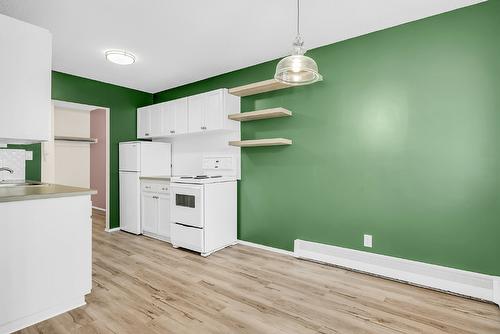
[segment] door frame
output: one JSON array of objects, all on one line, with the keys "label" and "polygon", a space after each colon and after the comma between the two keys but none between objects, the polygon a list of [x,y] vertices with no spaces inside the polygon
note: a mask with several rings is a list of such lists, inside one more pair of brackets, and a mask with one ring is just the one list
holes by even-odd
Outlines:
[{"label": "door frame", "polygon": [[[111,207],[110,209],[110,108],[101,106],[88,105],[86,104],[76,103],[52,99],[52,115],[51,138],[47,143],[54,145],[54,110],[56,107],[79,110],[84,110],[90,112],[97,109],[101,109],[105,110],[106,120],[106,159],[105,163],[106,167],[106,200],[105,231],[110,232],[116,229],[110,229],[110,219],[109,221]],[[43,178],[46,173],[44,173],[44,162],[45,158],[44,149],[44,145],[42,145],[42,156],[41,160],[42,178],[41,182],[46,182]]]}]

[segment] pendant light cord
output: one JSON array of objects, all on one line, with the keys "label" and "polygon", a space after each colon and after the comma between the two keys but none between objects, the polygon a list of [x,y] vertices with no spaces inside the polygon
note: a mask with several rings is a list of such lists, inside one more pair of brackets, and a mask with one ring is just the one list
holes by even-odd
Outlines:
[{"label": "pendant light cord", "polygon": [[300,34],[300,0],[297,0],[297,34],[294,41],[293,46],[294,48],[292,54],[299,55],[303,55],[305,52],[304,48],[303,50],[303,45],[304,43]]},{"label": "pendant light cord", "polygon": [[297,36],[301,35],[300,34],[300,0],[297,0]]}]

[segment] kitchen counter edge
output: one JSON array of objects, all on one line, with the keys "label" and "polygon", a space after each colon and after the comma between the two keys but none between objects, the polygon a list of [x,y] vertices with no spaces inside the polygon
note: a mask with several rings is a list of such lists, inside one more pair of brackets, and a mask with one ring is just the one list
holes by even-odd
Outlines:
[{"label": "kitchen counter edge", "polygon": [[55,184],[45,184],[47,185],[33,186],[21,186],[0,188],[0,203],[9,202],[56,198],[77,196],[92,195],[98,194],[96,190],[84,188],[74,187]]}]

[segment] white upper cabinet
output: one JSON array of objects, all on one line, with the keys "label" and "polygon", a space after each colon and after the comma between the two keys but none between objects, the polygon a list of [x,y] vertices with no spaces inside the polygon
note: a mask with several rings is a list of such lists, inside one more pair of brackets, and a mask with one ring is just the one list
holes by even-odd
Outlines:
[{"label": "white upper cabinet", "polygon": [[161,106],[155,105],[150,110],[151,117],[150,115],[151,121],[150,120],[151,131],[150,136],[153,137],[161,137],[163,134],[163,117],[162,110]]},{"label": "white upper cabinet", "polygon": [[188,121],[188,131],[189,133],[202,131],[204,124],[204,116],[205,102],[204,95],[195,95],[197,96],[192,96],[188,98],[188,106],[189,110]]},{"label": "white upper cabinet", "polygon": [[223,91],[219,90],[214,92],[209,92],[205,98],[204,123],[204,130],[211,130],[222,129],[224,126],[223,119],[225,112],[224,98]]},{"label": "white upper cabinet", "polygon": [[2,117],[0,123],[0,142],[13,143],[27,143],[45,141],[49,140],[52,135],[51,112],[51,66],[52,38],[50,33],[46,30],[0,14],[0,74],[0,90],[2,94],[0,101],[0,113]]},{"label": "white upper cabinet", "polygon": [[137,110],[137,137],[140,138],[151,138],[151,110],[153,106],[149,106],[145,107],[139,108]]},{"label": "white upper cabinet", "polygon": [[212,91],[188,97],[188,107],[189,113],[188,132],[191,133],[203,131],[220,130],[238,130],[239,124],[228,119],[229,114],[240,112],[240,98],[229,94],[227,89],[220,89],[218,90]]},{"label": "white upper cabinet", "polygon": [[163,123],[163,130],[162,132],[164,136],[170,136],[187,133],[188,121],[188,105],[187,98],[182,98],[175,100],[166,102],[161,104],[162,105]]},{"label": "white upper cabinet", "polygon": [[163,134],[163,119],[162,110],[160,105],[154,105],[150,106],[144,107],[137,109],[137,138],[146,138],[161,137]]},{"label": "white upper cabinet", "polygon": [[237,121],[228,120],[228,114],[240,113],[240,98],[229,94],[227,89],[221,89],[213,91],[149,106],[138,109],[138,131],[137,138],[170,137],[187,133],[193,133],[216,130],[238,130],[240,125]]}]

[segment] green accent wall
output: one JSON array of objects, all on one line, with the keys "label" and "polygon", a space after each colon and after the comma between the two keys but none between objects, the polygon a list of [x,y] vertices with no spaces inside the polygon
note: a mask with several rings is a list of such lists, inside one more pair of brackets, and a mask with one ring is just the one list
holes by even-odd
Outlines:
[{"label": "green accent wall", "polygon": [[[321,83],[242,98],[242,111],[279,107],[290,109],[294,117],[241,123],[243,139],[283,137],[294,139],[291,147],[242,148],[242,180],[239,184],[239,207],[238,234],[240,239],[292,251],[294,239],[301,239],[500,276],[500,176],[500,42],[500,0],[481,4],[312,50],[307,54],[316,59],[325,80]],[[154,94],[155,103],[223,87],[230,87],[272,78],[277,60]],[[372,250],[362,246],[364,233],[374,235]]]}]

